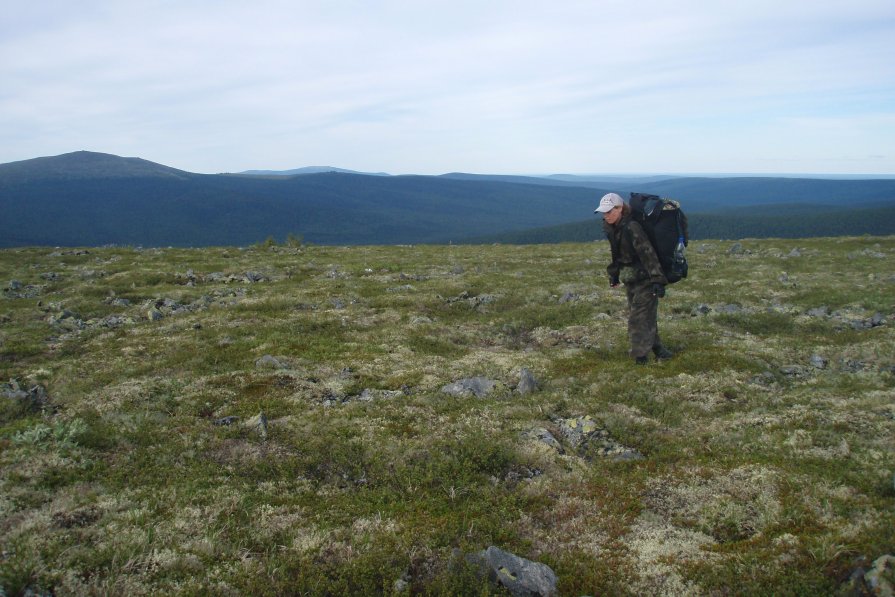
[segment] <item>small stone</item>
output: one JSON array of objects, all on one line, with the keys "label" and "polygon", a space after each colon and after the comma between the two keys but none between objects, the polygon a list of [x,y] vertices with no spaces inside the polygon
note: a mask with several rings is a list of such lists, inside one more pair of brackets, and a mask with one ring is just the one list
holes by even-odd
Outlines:
[{"label": "small stone", "polygon": [[533,440],[544,444],[554,449],[561,454],[564,454],[564,450],[561,444],[551,432],[547,429],[538,427],[532,429],[525,434],[525,436]]},{"label": "small stone", "polygon": [[823,306],[811,309],[805,313],[811,317],[825,317],[829,314],[829,310],[827,306]]},{"label": "small stone", "polygon": [[218,419],[214,421],[214,425],[219,426],[229,426],[238,421],[238,416],[227,416]]},{"label": "small stone", "polygon": [[827,365],[827,360],[820,356],[815,354],[811,356],[809,361],[811,365],[817,369],[825,369]]},{"label": "small stone", "polygon": [[728,254],[733,255],[740,255],[745,253],[745,248],[744,250],[742,243],[736,242],[728,249]]},{"label": "small stone", "polygon": [[734,304],[726,304],[718,307],[718,312],[728,314],[735,314],[740,313],[744,310],[740,305]]},{"label": "small stone", "polygon": [[147,318],[151,321],[158,321],[164,318],[163,314],[157,309],[150,309],[147,313]]},{"label": "small stone", "polygon": [[549,566],[522,558],[491,545],[486,550],[467,556],[467,561],[474,565],[480,566],[492,582],[498,583],[504,587],[515,597],[552,597],[558,594],[557,589],[558,580],[555,573]]},{"label": "small stone", "polygon": [[257,430],[262,439],[266,439],[268,434],[268,423],[266,415],[262,411],[257,415],[249,419],[244,423],[244,427]]},{"label": "small stone", "polygon": [[270,355],[264,355],[256,360],[255,363],[256,368],[263,369],[286,369],[288,366],[278,359]]},{"label": "small stone", "polygon": [[693,316],[698,316],[707,315],[713,309],[706,304],[700,304],[693,308],[691,315]]},{"label": "small stone", "polygon": [[526,368],[522,368],[520,372],[520,379],[516,389],[517,392],[522,395],[526,395],[534,392],[538,390],[539,385],[530,370]]},{"label": "small stone", "polygon": [[403,579],[399,579],[394,582],[393,587],[394,593],[403,593],[408,591],[409,587],[409,583]]},{"label": "small stone", "polygon": [[473,395],[480,398],[485,397],[493,391],[498,382],[482,377],[474,377],[462,379],[442,387],[441,391],[446,394],[459,397]]},{"label": "small stone", "polygon": [[872,595],[890,597],[895,596],[895,556],[891,555],[884,555],[874,561],[871,568],[864,576],[865,581],[870,589]]}]

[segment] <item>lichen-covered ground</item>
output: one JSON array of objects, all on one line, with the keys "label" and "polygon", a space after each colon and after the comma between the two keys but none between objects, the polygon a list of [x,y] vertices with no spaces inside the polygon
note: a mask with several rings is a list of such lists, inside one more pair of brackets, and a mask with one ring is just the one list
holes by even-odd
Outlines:
[{"label": "lichen-covered ground", "polygon": [[849,577],[895,548],[895,237],[692,242],[691,276],[670,288],[660,305],[660,329],[675,358],[641,367],[627,356],[624,292],[609,289],[605,276],[606,243],[528,246],[257,247],[200,249],[44,248],[0,251],[0,593],[58,595],[261,594],[501,594],[463,557],[493,545],[554,570],[560,595],[832,594],[864,586]]}]

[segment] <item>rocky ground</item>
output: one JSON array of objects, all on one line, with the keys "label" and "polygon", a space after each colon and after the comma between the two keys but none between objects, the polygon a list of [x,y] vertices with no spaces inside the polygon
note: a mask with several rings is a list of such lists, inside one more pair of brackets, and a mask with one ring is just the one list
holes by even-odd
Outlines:
[{"label": "rocky ground", "polygon": [[563,595],[892,594],[895,542],[895,237],[692,242],[690,278],[672,286],[660,305],[660,329],[675,358],[636,367],[626,353],[624,292],[607,287],[605,243],[524,246],[258,247],[190,250],[122,248],[5,250],[0,258],[0,594],[522,594]]}]

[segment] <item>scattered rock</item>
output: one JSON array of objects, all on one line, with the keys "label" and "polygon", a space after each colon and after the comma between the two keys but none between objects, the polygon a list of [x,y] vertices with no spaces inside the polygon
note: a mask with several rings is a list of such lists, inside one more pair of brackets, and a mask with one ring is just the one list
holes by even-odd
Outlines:
[{"label": "scattered rock", "polygon": [[245,427],[251,430],[257,430],[262,439],[267,439],[268,431],[268,423],[266,415],[262,411],[257,415],[247,420],[243,425]]},{"label": "scattered rock", "polygon": [[514,487],[524,480],[530,480],[543,474],[542,470],[538,468],[532,468],[522,465],[515,466],[505,474],[504,480],[510,487]]},{"label": "scattered rock", "polygon": [[795,248],[790,251],[790,252],[787,256],[787,257],[792,258],[797,257],[801,257],[802,254],[799,248]]},{"label": "scattered rock", "polygon": [[518,385],[516,387],[517,392],[522,395],[526,395],[537,391],[539,386],[538,382],[534,377],[530,370],[526,368],[522,368],[520,372],[520,377]]},{"label": "scattered rock", "polygon": [[163,319],[164,315],[158,309],[152,308],[147,313],[147,318],[151,321],[158,321]]},{"label": "scattered rock", "polygon": [[21,299],[34,298],[40,295],[43,289],[43,286],[31,285],[25,285],[21,282],[17,280],[11,280],[3,291],[3,297],[10,299]]},{"label": "scattered rock", "polygon": [[755,385],[765,386],[769,386],[773,384],[776,380],[774,374],[769,371],[765,371],[750,378],[749,383]]},{"label": "scattered rock", "polygon": [[557,589],[558,578],[549,566],[522,558],[491,545],[486,549],[475,554],[468,555],[466,559],[471,564],[480,568],[492,582],[498,583],[504,587],[515,597],[552,597],[558,594]]},{"label": "scattered rock", "polygon": [[872,595],[890,597],[895,596],[895,556],[891,555],[884,555],[874,561],[870,570],[865,573],[864,579],[871,592]]},{"label": "scattered rock", "polygon": [[558,300],[559,304],[563,304],[576,301],[580,298],[578,294],[570,292],[566,292]]},{"label": "scattered rock", "polygon": [[399,594],[404,593],[408,591],[410,586],[406,580],[399,578],[393,584],[393,589],[394,593]]},{"label": "scattered rock", "polygon": [[246,271],[243,277],[246,282],[251,283],[256,283],[269,280],[267,276],[261,273],[252,271]]},{"label": "scattered rock", "polygon": [[788,365],[780,368],[780,372],[785,376],[790,377],[800,377],[805,376],[806,372],[805,368],[799,365]]},{"label": "scattered rock", "polygon": [[699,316],[706,315],[713,310],[711,308],[708,304],[699,304],[695,306],[691,312],[691,316]]},{"label": "scattered rock", "polygon": [[371,389],[367,388],[362,391],[361,394],[357,396],[357,400],[367,402],[380,399],[392,399],[403,395],[406,393],[401,390],[387,390]]},{"label": "scattered rock", "polygon": [[12,379],[7,383],[0,385],[0,396],[9,400],[17,402],[20,408],[27,412],[36,412],[47,409],[50,405],[50,400],[45,387],[39,384],[33,386],[28,390],[23,389],[19,381],[15,379]]},{"label": "scattered rock", "polygon": [[862,371],[866,368],[866,364],[862,361],[844,358],[840,360],[840,371],[848,373],[857,373]]},{"label": "scattered rock", "polygon": [[594,456],[605,458],[615,461],[642,460],[644,456],[634,449],[623,445],[611,439],[607,430],[600,428],[588,414],[587,416],[581,417],[559,419],[557,422],[560,434],[572,448],[576,450],[580,456],[588,459]]},{"label": "scattered rock", "polygon": [[741,255],[747,253],[743,246],[740,242],[735,242],[728,250],[728,255]]},{"label": "scattered rock", "polygon": [[498,298],[494,295],[489,294],[475,295],[471,295],[468,291],[464,291],[457,296],[446,299],[444,299],[446,303],[451,304],[461,302],[465,302],[473,308],[476,309],[480,307],[494,302]]},{"label": "scattered rock", "polygon": [[399,280],[409,280],[413,281],[420,282],[428,280],[427,276],[415,274],[413,275],[409,275],[402,272],[399,276]]},{"label": "scattered rock", "polygon": [[589,416],[563,419],[558,420],[560,433],[569,444],[574,448],[580,447],[586,438],[600,430],[596,422]]},{"label": "scattered rock", "polygon": [[103,303],[108,305],[122,307],[129,307],[131,304],[130,300],[123,298],[119,298],[114,296],[110,296],[104,299]]},{"label": "scattered rock", "polygon": [[392,293],[397,293],[414,291],[416,289],[412,285],[408,284],[396,287],[390,287],[386,289],[387,292]]},{"label": "scattered rock", "polygon": [[809,362],[814,368],[822,370],[826,368],[828,361],[819,355],[811,355]]},{"label": "scattered rock", "polygon": [[530,430],[523,435],[530,439],[544,444],[554,449],[560,454],[564,454],[565,451],[561,444],[551,432],[545,428],[539,427]]},{"label": "scattered rock", "polygon": [[734,304],[728,304],[717,307],[717,311],[720,313],[731,314],[736,314],[740,313],[744,310],[740,305]]},{"label": "scattered rock", "polygon": [[474,396],[479,398],[483,398],[492,393],[499,383],[499,382],[482,377],[474,377],[458,380],[441,388],[442,392],[451,396],[462,397]]},{"label": "scattered rock", "polygon": [[821,306],[816,308],[810,309],[806,314],[811,317],[827,317],[829,314],[829,310],[827,306]]},{"label": "scattered rock", "polygon": [[235,416],[225,416],[214,421],[214,425],[219,426],[230,426],[238,421],[239,417]]},{"label": "scattered rock", "polygon": [[255,360],[255,367],[259,369],[286,369],[290,366],[283,361],[270,355],[265,355]]}]

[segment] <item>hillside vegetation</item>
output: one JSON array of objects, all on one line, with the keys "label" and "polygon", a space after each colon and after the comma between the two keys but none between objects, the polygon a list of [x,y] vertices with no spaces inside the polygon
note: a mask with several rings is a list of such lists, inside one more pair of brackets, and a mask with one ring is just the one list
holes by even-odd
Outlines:
[{"label": "hillside vegetation", "polygon": [[659,308],[662,337],[677,354],[671,361],[636,367],[626,353],[625,298],[605,282],[606,243],[511,246],[408,246],[316,247],[257,245],[244,249],[20,249],[0,251],[0,593],[72,595],[505,594],[480,568],[475,555],[492,546],[553,570],[560,595],[813,595],[868,591],[895,550],[895,303],[895,236],[693,243],[690,278],[670,287]]},{"label": "hillside vegetation", "polygon": [[[796,238],[840,236],[887,235],[895,231],[895,209],[887,205],[846,210],[800,205],[784,204],[766,208],[743,208],[717,213],[688,213],[689,234],[691,239]],[[600,218],[595,216],[577,222],[499,234],[491,234],[467,240],[474,244],[498,243],[529,244],[576,242],[586,242],[605,239]]]},{"label": "hillside vegetation", "polygon": [[823,180],[771,178],[649,178],[637,181],[575,179],[453,174],[442,176],[386,176],[328,172],[290,176],[210,175],[190,173],[144,160],[89,152],[76,153],[0,165],[0,210],[7,224],[0,238],[0,247],[108,245],[198,247],[254,244],[269,238],[283,243],[289,236],[317,244],[344,245],[481,242],[482,238],[522,237],[521,243],[544,237],[547,226],[551,242],[583,241],[591,237],[580,222],[591,221],[598,198],[610,189],[626,196],[631,191],[651,192],[681,200],[688,214],[703,216],[697,237],[710,238],[841,236],[894,232],[895,180]]}]

